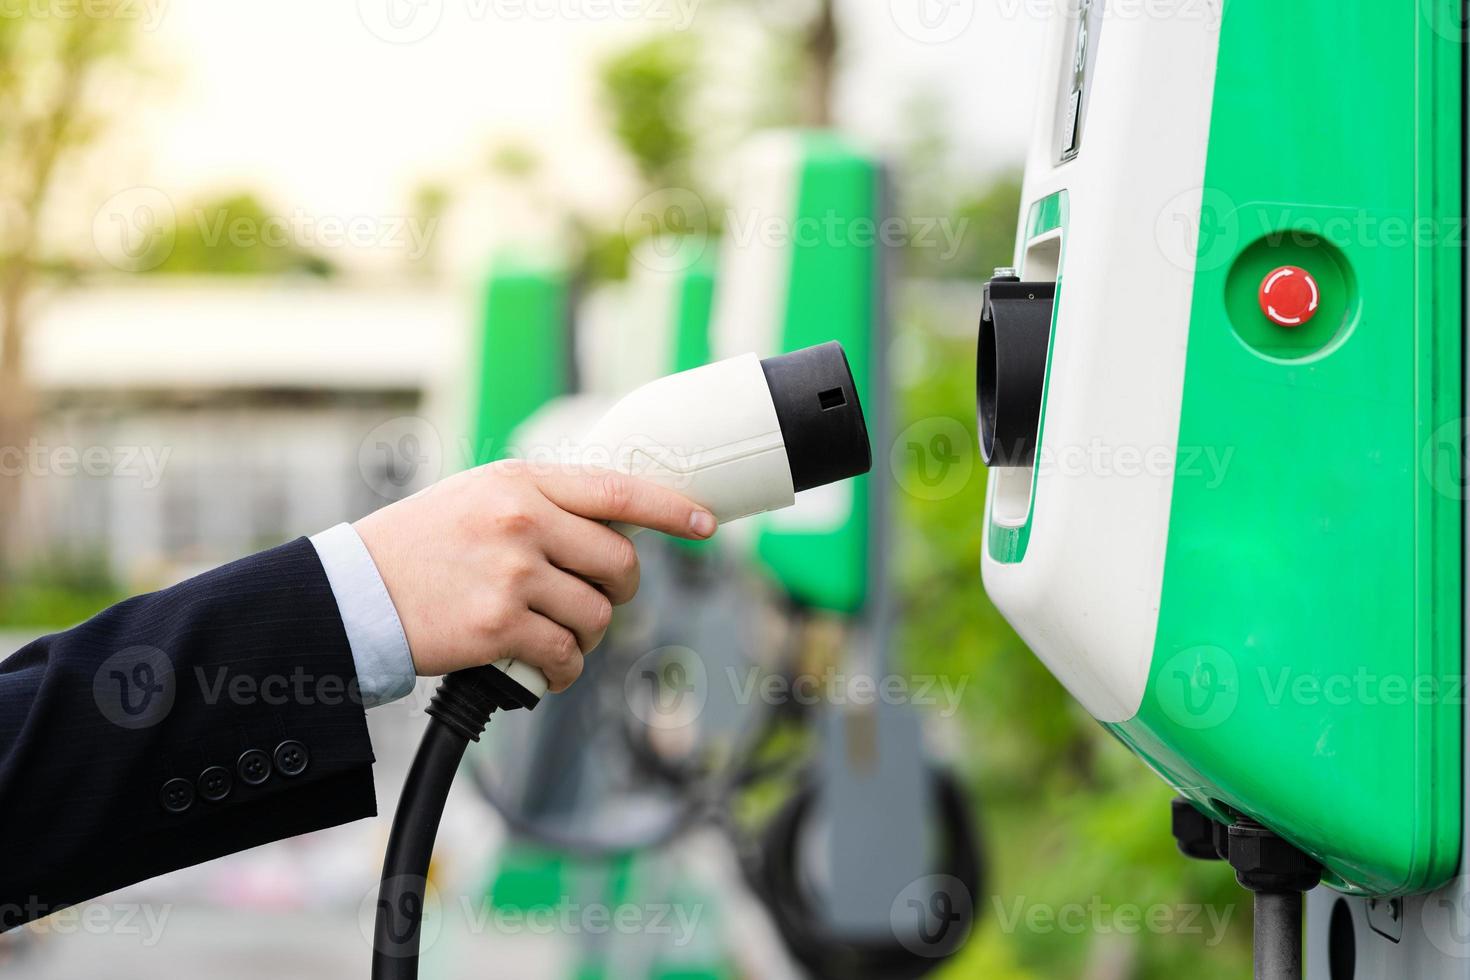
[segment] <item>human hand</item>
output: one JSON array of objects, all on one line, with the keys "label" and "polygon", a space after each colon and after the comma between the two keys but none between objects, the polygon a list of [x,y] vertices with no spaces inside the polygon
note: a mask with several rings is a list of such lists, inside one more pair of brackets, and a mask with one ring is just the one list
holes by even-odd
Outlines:
[{"label": "human hand", "polygon": [[584,656],[601,641],[615,606],[631,600],[639,584],[639,557],[631,541],[602,522],[616,521],[693,539],[709,538],[717,525],[712,513],[674,491],[612,471],[573,466],[551,467],[507,460],[460,473],[364,517],[354,525],[377,566],[402,623],[417,673],[431,676],[515,657],[543,671],[553,692],[563,690],[581,674]]}]

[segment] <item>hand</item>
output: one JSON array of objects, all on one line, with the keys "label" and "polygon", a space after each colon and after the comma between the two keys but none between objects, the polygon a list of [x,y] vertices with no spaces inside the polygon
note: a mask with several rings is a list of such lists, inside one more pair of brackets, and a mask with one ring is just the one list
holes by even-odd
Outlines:
[{"label": "hand", "polygon": [[364,517],[354,525],[376,564],[402,622],[417,674],[436,675],[514,657],[543,670],[552,691],[562,691],[582,673],[584,656],[600,642],[610,622],[613,606],[630,601],[639,585],[639,559],[631,540],[601,522],[617,521],[694,539],[708,538],[717,526],[713,514],[672,490],[611,471],[502,461],[461,473]]}]

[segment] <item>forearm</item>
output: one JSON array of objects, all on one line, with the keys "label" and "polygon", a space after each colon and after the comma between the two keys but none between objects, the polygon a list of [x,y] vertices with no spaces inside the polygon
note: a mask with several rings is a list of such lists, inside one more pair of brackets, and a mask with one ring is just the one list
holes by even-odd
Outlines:
[{"label": "forearm", "polygon": [[7,927],[119,886],[256,845],[375,813],[369,741],[349,642],[327,577],[312,545],[303,539],[197,576],[170,589],[128,600],[67,631],[39,639],[0,664],[0,925]]}]

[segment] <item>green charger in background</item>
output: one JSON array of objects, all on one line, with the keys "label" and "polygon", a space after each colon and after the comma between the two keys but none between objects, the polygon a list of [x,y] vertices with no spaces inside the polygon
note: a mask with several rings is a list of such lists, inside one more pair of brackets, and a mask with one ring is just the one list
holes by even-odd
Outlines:
[{"label": "green charger in background", "polygon": [[570,276],[563,264],[523,252],[505,250],[496,256],[484,288],[476,367],[474,407],[472,411],[474,463],[478,465],[505,457],[511,447],[511,437],[517,427],[548,402],[573,390],[574,382],[571,316],[572,293]]},{"label": "green charger in background", "polygon": [[[716,293],[714,334],[721,357],[752,349],[765,357],[833,340],[842,344],[868,418],[885,411],[874,377],[874,340],[883,333],[885,251],[880,232],[886,209],[883,167],[878,160],[835,133],[812,131],[770,133],[752,142],[742,162],[742,182],[735,195],[720,272],[720,282],[762,283],[762,287]],[[872,591],[871,475],[809,492],[789,511],[757,517],[754,550],[762,566],[793,600],[810,608],[848,615],[861,613]],[[759,229],[775,229],[750,241],[737,240]]]}]

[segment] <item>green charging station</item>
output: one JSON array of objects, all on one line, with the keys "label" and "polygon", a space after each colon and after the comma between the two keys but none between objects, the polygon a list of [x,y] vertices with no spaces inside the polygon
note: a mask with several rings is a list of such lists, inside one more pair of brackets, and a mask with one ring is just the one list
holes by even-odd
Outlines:
[{"label": "green charging station", "polygon": [[[873,357],[884,286],[884,249],[878,235],[884,215],[885,193],[882,167],[874,157],[832,132],[782,132],[761,137],[748,148],[742,186],[731,222],[770,222],[780,229],[779,240],[760,248],[726,244],[720,282],[774,282],[781,286],[716,295],[714,334],[724,356],[752,349],[765,357],[836,339],[843,345],[861,398],[868,405],[874,390]],[[762,565],[794,600],[811,608],[849,614],[862,610],[870,595],[870,475],[812,492],[792,510],[758,518],[754,549]]]},{"label": "green charging station", "polygon": [[1099,0],[1071,0],[1051,23],[1040,96],[1043,117],[1030,147],[1014,263],[988,284],[978,352],[982,444],[990,459],[983,572],[988,594],[1033,650],[1097,719],[1217,826],[1264,828],[1319,864],[1323,883],[1342,894],[1389,898],[1443,887],[1461,868],[1463,741],[1464,51],[1462,14],[1444,2],[1359,5],[1241,0],[1153,17],[1124,17]]}]

